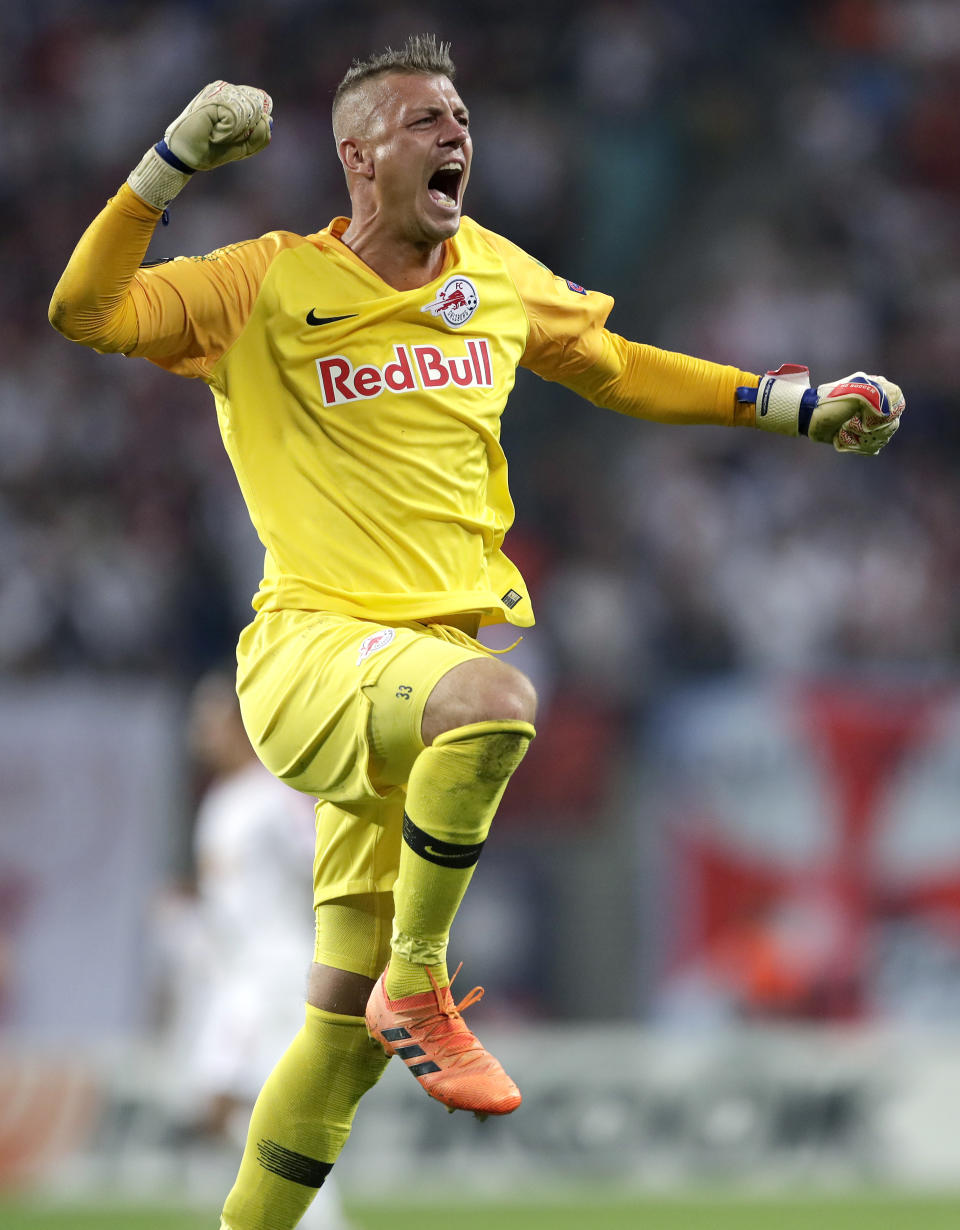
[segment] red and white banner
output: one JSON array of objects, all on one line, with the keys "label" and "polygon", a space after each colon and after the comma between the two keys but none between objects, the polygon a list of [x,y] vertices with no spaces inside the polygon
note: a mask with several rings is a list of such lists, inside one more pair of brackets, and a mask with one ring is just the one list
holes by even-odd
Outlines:
[{"label": "red and white banner", "polygon": [[663,708],[655,720],[661,832],[665,848],[657,1005],[668,1018],[712,1019],[917,1020],[934,1023],[960,1019],[960,689],[903,684],[757,684],[735,682],[685,693]]}]

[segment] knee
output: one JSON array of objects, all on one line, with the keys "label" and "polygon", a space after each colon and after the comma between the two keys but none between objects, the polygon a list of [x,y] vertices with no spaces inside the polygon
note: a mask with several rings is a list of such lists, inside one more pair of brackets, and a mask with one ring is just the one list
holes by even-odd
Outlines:
[{"label": "knee", "polygon": [[429,746],[439,735],[462,726],[485,721],[522,721],[532,725],[536,717],[537,697],[532,682],[521,672],[497,660],[479,659],[455,667],[441,678],[428,699],[424,712],[422,727],[423,742]]},{"label": "knee", "polygon": [[509,677],[491,679],[489,689],[482,690],[468,700],[474,710],[471,721],[520,721],[534,724],[537,708],[537,694],[530,679],[515,668],[509,668]]}]

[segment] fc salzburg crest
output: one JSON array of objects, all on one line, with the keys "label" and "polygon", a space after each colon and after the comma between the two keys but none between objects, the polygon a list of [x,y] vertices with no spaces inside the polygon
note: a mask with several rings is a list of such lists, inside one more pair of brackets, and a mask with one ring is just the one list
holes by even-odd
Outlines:
[{"label": "fc salzburg crest", "polygon": [[435,300],[421,308],[421,312],[429,312],[433,315],[442,317],[451,327],[458,328],[471,318],[478,306],[478,297],[476,289],[470,280],[459,276],[448,279],[439,292]]}]

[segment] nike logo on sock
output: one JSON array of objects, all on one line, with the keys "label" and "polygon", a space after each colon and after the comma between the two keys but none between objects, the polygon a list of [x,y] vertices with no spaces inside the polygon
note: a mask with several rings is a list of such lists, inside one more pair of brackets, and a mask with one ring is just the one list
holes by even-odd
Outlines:
[{"label": "nike logo on sock", "polygon": [[317,317],[312,308],[307,314],[305,318],[307,324],[313,326],[323,325],[355,317],[357,314],[349,314],[336,316],[322,317]]},{"label": "nike logo on sock", "polygon": [[484,842],[472,847],[459,847],[454,851],[436,849],[432,844],[426,843],[423,848],[423,854],[429,858],[443,861],[464,860],[469,860],[477,858],[482,850]]},{"label": "nike logo on sock", "polygon": [[402,837],[405,843],[419,855],[434,864],[455,869],[466,869],[476,864],[485,843],[481,842],[467,845],[445,841],[431,835],[418,827],[405,811],[402,826]]}]

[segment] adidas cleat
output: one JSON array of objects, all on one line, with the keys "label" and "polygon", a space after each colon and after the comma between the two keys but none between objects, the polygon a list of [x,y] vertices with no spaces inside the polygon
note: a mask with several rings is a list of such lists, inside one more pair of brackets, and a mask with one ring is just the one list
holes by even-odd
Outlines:
[{"label": "adidas cleat", "polygon": [[463,1021],[461,1011],[482,999],[483,989],[477,986],[457,1005],[449,987],[439,988],[431,976],[433,990],[391,1001],[386,994],[384,973],[375,985],[366,1007],[366,1024],[370,1036],[380,1044],[388,1056],[398,1055],[428,1094],[452,1110],[473,1111],[478,1119],[510,1113],[522,1102],[520,1091],[495,1058],[487,1052]]}]

